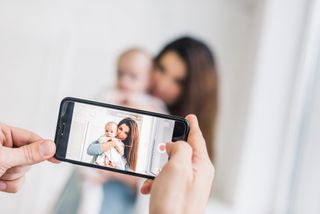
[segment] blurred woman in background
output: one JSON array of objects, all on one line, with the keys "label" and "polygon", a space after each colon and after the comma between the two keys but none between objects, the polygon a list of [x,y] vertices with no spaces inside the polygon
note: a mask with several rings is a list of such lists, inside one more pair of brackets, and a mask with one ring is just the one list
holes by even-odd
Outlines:
[{"label": "blurred woman in background", "polygon": [[189,37],[182,37],[166,45],[155,58],[154,63],[154,67],[151,94],[159,98],[165,102],[168,108],[170,114],[174,115],[185,116],[191,113],[197,115],[205,139],[206,139],[208,151],[211,158],[213,158],[213,150],[214,128],[217,110],[218,94],[217,90],[218,86],[216,62],[212,53],[206,44],[196,39]]}]

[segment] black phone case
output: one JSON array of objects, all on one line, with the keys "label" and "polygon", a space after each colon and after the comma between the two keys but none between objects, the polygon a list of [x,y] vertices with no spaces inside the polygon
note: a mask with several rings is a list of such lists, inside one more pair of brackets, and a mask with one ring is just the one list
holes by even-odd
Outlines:
[{"label": "black phone case", "polygon": [[[188,121],[184,118],[179,116],[175,116],[169,115],[153,112],[136,109],[120,106],[93,101],[78,98],[70,97],[66,97],[61,101],[59,111],[58,118],[55,135],[55,141],[57,149],[56,153],[54,156],[56,159],[64,162],[68,162],[73,164],[85,166],[99,169],[122,173],[124,174],[136,176],[150,179],[154,179],[156,177],[152,176],[138,173],[129,171],[121,170],[104,166],[102,166],[84,162],[72,160],[66,158],[62,158],[58,156],[59,150],[64,149],[66,152],[66,147],[61,148],[61,145],[59,148],[59,139],[61,136],[60,132],[63,127],[60,127],[61,121],[61,116],[63,104],[66,102],[77,102],[92,105],[104,107],[113,109],[126,111],[141,114],[153,116],[182,122],[186,125],[185,139],[180,140],[187,140],[189,132],[189,125]],[[69,133],[65,133],[66,138],[68,138]]]}]

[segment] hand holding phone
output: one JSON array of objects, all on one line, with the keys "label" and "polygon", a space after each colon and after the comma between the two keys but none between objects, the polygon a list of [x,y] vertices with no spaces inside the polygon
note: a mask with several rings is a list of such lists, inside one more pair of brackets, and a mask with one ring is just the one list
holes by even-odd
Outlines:
[{"label": "hand holding phone", "polygon": [[147,178],[153,178],[158,175],[162,167],[168,160],[168,156],[165,149],[165,144],[168,142],[187,139],[189,128],[188,123],[184,118],[139,110],[74,98],[65,98],[61,103],[58,119],[55,141],[57,148],[55,156],[58,160],[69,162],[76,164],[134,175]]},{"label": "hand holding phone", "polygon": [[209,197],[214,176],[214,168],[208,155],[205,142],[198,124],[197,118],[193,115],[188,115],[187,119],[190,125],[190,131],[187,142],[181,141],[174,143],[170,143],[166,145],[170,159],[163,168],[160,174],[153,180],[148,179],[141,188],[141,192],[144,194],[151,194],[150,199],[150,213],[204,213],[205,208]]},{"label": "hand holding phone", "polygon": [[32,132],[27,130],[14,127],[0,123],[0,191],[9,192],[13,193],[18,191],[21,187],[24,181],[26,172],[30,169],[31,165],[33,165],[52,158],[55,152],[55,144],[50,140],[46,140],[36,134]]}]

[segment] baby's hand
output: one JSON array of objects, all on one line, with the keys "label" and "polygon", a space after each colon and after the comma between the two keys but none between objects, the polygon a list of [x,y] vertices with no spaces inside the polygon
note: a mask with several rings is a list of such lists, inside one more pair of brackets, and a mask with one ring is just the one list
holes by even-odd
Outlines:
[{"label": "baby's hand", "polygon": [[104,143],[108,142],[109,138],[105,136],[102,136],[98,139],[99,143]]},{"label": "baby's hand", "polygon": [[122,157],[123,153],[124,155],[124,144],[120,141],[118,140],[114,142],[114,147]]}]

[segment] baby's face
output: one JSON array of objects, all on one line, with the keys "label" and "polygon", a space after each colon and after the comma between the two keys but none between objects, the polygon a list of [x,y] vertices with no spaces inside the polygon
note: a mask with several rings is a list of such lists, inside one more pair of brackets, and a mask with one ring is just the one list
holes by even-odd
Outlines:
[{"label": "baby's face", "polygon": [[117,126],[114,124],[107,124],[105,128],[105,135],[108,137],[116,137],[117,130]]},{"label": "baby's face", "polygon": [[148,90],[150,82],[150,77],[151,67],[152,63],[150,58],[149,58],[143,54],[139,53],[133,53],[127,56],[123,56],[119,61],[118,66],[118,76],[117,83],[118,89],[129,92],[135,92],[144,93]]}]

